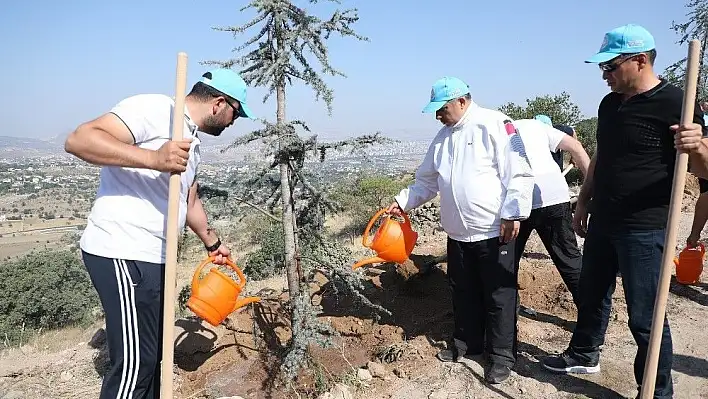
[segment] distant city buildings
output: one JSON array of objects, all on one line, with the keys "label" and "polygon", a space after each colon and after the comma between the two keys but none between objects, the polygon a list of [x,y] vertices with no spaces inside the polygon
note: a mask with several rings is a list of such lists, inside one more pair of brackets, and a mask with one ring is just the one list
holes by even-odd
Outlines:
[{"label": "distant city buildings", "polygon": [[[18,149],[11,152],[6,149],[0,152],[0,194],[17,194],[22,195],[36,193],[42,190],[58,188],[95,192],[97,188],[99,168],[79,160],[64,153],[38,155],[32,150],[25,157],[17,153]],[[396,176],[415,169],[427,150],[429,141],[406,141],[373,146],[354,152],[347,150],[329,150],[323,163],[314,157],[306,163],[308,172],[325,183],[330,183],[362,174],[370,174]],[[254,145],[249,148],[240,148],[222,153],[222,146],[209,146],[202,150],[203,162],[199,172],[199,181],[205,185],[227,190],[236,182],[242,181],[262,170],[267,160],[250,155],[263,152]]]}]

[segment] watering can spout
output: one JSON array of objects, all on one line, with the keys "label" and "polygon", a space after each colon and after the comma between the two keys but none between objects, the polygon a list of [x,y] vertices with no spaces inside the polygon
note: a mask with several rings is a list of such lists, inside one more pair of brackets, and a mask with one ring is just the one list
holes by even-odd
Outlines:
[{"label": "watering can spout", "polygon": [[232,311],[232,312],[251,303],[258,302],[262,301],[260,297],[254,297],[256,296],[252,297],[248,297],[241,299],[237,300]]},{"label": "watering can spout", "polygon": [[352,270],[356,270],[358,268],[369,264],[386,262],[386,260],[380,257],[376,256],[374,257],[368,258],[360,261],[356,263],[352,266]]}]

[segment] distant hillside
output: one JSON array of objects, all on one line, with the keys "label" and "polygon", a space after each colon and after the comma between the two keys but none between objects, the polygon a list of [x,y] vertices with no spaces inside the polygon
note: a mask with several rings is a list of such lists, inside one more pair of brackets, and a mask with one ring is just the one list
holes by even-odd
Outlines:
[{"label": "distant hillside", "polygon": [[[64,152],[64,143],[68,134],[61,134],[56,136],[42,139],[4,136],[0,136],[0,159],[18,159],[28,157],[32,158],[48,156],[70,156]],[[236,137],[235,135],[226,135],[219,137],[214,137],[204,134],[199,134],[202,141],[201,151],[204,162],[237,161],[246,158],[258,158],[263,156],[262,143],[257,141],[245,146],[238,146],[222,154],[222,150],[231,144]],[[386,156],[424,154],[429,142],[425,140],[402,140],[397,142],[367,148],[364,152],[370,155],[379,156]],[[353,155],[347,150],[341,151],[328,151],[328,159],[349,158]]]},{"label": "distant hillside", "polygon": [[0,136],[0,152],[3,155],[9,155],[5,153],[16,152],[41,152],[54,153],[59,151],[63,152],[63,141],[59,143],[55,141],[32,138],[28,138],[4,136]]}]

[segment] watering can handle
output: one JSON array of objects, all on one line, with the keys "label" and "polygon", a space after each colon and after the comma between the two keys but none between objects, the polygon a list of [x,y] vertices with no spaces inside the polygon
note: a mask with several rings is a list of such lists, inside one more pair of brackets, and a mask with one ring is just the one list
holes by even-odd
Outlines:
[{"label": "watering can handle", "polygon": [[[701,256],[704,256],[705,254],[705,247],[703,243],[701,242],[697,242],[699,243],[695,246],[691,247],[686,247],[691,249],[696,248],[700,248]],[[679,259],[680,258],[676,257],[674,259],[674,263],[678,268],[679,264]]]},{"label": "watering can handle", "polygon": [[[211,264],[215,259],[214,255],[209,257],[205,258],[197,268],[193,276],[192,283],[192,287],[198,286],[199,278],[200,274],[202,270],[206,265]],[[238,276],[240,281],[237,283],[242,290],[245,285],[246,279],[244,275],[238,266],[229,258],[225,258],[225,264],[235,271]]]},{"label": "watering can handle", "polygon": [[686,247],[691,249],[696,248],[700,248],[701,253],[704,254],[705,252],[705,247],[703,243],[702,242],[698,242],[697,245],[693,246],[688,246]]},{"label": "watering can handle", "polygon": [[362,242],[363,246],[368,248],[371,246],[372,242],[370,240],[367,244],[367,239],[368,239],[370,231],[374,224],[387,210],[385,209],[381,209],[374,215],[367,225],[363,234],[362,238]]},{"label": "watering can handle", "polygon": [[226,265],[228,265],[231,269],[235,271],[238,276],[240,281],[237,283],[242,290],[246,283],[246,279],[245,276],[238,266],[229,258],[225,258]]},{"label": "watering can handle", "polygon": [[194,291],[196,286],[197,287],[199,283],[199,277],[202,270],[205,266],[211,263],[215,258],[213,257],[208,257],[202,261],[199,265],[195,271],[193,275],[191,287]]},{"label": "watering can handle", "polygon": [[[369,222],[363,234],[362,239],[362,243],[364,247],[369,248],[373,242],[369,241],[367,244],[367,240],[369,237],[370,231],[376,221],[385,213],[386,213],[387,209],[381,209],[375,214]],[[410,220],[408,216],[405,212],[401,212],[404,219],[404,224],[410,225]]]}]

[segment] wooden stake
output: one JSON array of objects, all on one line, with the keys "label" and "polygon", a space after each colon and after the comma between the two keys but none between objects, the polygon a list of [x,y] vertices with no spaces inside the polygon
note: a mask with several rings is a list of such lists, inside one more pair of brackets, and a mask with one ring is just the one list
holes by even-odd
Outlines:
[{"label": "wooden stake", "polygon": [[[674,171],[670,205],[670,212],[668,217],[662,262],[662,266],[659,277],[659,283],[655,300],[649,345],[641,390],[641,399],[651,399],[654,395],[660,347],[665,319],[665,313],[675,254],[675,249],[686,175],[688,166],[688,153],[678,152]],[[693,123],[700,51],[700,41],[694,39],[690,41],[687,62],[681,120],[682,125]]]},{"label": "wooden stake", "polygon": [[[180,173],[171,173],[169,181],[169,190],[166,232],[166,248],[165,275],[163,291],[164,298],[163,313],[162,359],[161,366],[161,399],[172,399],[173,395],[174,334],[176,277],[178,234],[178,221],[181,178]],[[187,54],[181,51],[177,57],[175,105],[172,117],[172,133],[171,140],[178,141],[183,139],[184,114],[186,91]]]}]

